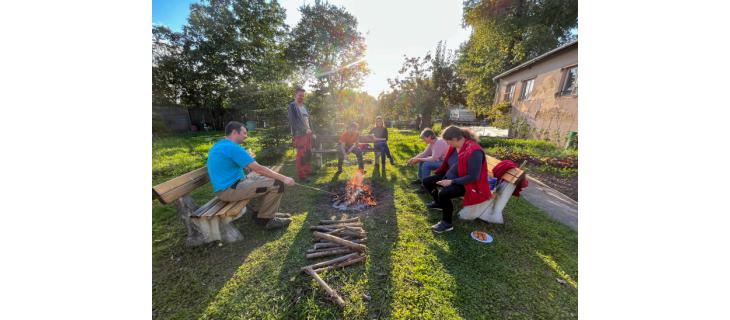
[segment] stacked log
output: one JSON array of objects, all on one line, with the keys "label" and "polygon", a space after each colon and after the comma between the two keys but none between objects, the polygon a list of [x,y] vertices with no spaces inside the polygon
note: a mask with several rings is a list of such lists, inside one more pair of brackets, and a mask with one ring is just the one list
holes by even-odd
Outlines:
[{"label": "stacked log", "polygon": [[364,229],[359,217],[339,220],[321,220],[318,225],[309,227],[313,232],[315,244],[305,254],[306,259],[314,259],[339,255],[338,257],[307,266],[301,268],[301,271],[306,273],[313,277],[327,293],[332,300],[341,307],[344,307],[345,303],[338,293],[327,284],[324,280],[319,277],[318,272],[342,268],[364,262],[365,258],[362,254],[368,249],[364,244],[367,240],[367,233]]}]

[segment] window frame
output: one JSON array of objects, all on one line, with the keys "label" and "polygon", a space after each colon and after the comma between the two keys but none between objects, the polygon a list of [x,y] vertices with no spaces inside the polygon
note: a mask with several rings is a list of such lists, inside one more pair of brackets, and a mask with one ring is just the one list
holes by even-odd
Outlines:
[{"label": "window frame", "polygon": [[[532,97],[532,92],[534,88],[534,84],[537,77],[533,77],[522,81],[522,86],[519,98],[518,97],[519,101],[527,100]],[[528,86],[526,86],[528,82],[531,82],[530,91],[527,96],[525,94],[527,87]]]},{"label": "window frame", "polygon": [[558,96],[577,96],[578,87],[576,85],[573,90],[567,91],[566,85],[569,79],[570,72],[572,69],[576,69],[576,76],[575,81],[578,82],[578,72],[577,74],[578,64],[567,66],[562,68],[563,72],[563,75],[560,86],[557,93]]},{"label": "window frame", "polygon": [[[514,98],[514,94],[516,90],[516,82],[507,83],[505,87],[505,91],[503,95],[503,101],[507,101],[512,102]],[[510,88],[511,86],[511,90],[509,90]]]}]

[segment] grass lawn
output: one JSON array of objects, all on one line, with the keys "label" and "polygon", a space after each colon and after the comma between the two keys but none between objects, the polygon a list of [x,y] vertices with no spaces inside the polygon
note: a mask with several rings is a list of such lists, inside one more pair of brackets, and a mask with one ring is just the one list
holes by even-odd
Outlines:
[{"label": "grass lawn", "polygon": [[[299,268],[312,262],[304,258],[304,253],[313,241],[308,226],[332,215],[328,208],[328,196],[297,186],[287,189],[281,211],[293,214],[294,221],[286,230],[268,231],[255,225],[245,216],[235,223],[244,234],[245,240],[232,244],[211,244],[193,248],[184,247],[185,230],[173,206],[153,202],[153,316],[159,319],[279,319],[296,318],[319,319],[430,319],[577,318],[578,246],[577,233],[550,218],[543,212],[521,199],[513,197],[504,211],[505,225],[457,221],[453,232],[434,236],[429,227],[440,219],[440,212],[425,210],[426,196],[416,194],[408,184],[415,178],[415,169],[407,166],[387,167],[385,174],[374,172],[372,165],[366,165],[367,175],[374,185],[379,204],[371,214],[361,216],[369,235],[366,264],[326,273],[322,276],[349,304],[343,311],[328,300],[323,290],[308,276],[299,272]],[[156,139],[153,143],[153,183],[158,183],[203,165],[209,148],[221,134],[214,133]],[[390,146],[400,164],[424,147],[415,132],[392,130]],[[317,172],[311,184],[326,189],[333,189],[349,178],[356,165],[335,177],[335,166],[326,166]],[[470,239],[469,232],[483,228],[495,237],[495,242],[486,246]],[[294,177],[293,151],[289,150],[284,157],[283,173]],[[192,194],[200,204],[214,196],[208,185]],[[246,143],[259,153],[255,135]]]}]

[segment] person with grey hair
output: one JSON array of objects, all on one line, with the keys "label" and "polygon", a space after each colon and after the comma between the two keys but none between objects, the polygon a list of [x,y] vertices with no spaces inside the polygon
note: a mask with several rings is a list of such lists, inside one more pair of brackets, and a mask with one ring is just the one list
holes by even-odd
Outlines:
[{"label": "person with grey hair", "polygon": [[422,152],[410,159],[406,162],[410,165],[418,164],[418,179],[412,182],[413,184],[420,185],[425,177],[431,176],[431,171],[437,169],[442,163],[448,148],[448,144],[443,139],[439,138],[431,128],[424,128],[420,135],[420,138],[427,143],[426,149]]}]

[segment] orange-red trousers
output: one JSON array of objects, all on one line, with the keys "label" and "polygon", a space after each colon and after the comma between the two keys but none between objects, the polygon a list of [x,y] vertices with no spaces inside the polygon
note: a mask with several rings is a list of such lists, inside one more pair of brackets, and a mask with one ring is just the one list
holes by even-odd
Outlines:
[{"label": "orange-red trousers", "polygon": [[298,173],[300,179],[305,179],[312,172],[311,161],[312,155],[311,151],[312,147],[312,134],[307,134],[300,136],[295,136],[293,139],[293,144],[297,151],[296,156],[296,166]]}]

